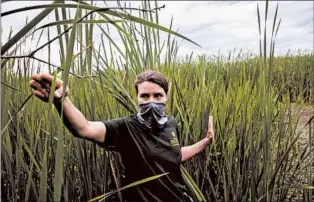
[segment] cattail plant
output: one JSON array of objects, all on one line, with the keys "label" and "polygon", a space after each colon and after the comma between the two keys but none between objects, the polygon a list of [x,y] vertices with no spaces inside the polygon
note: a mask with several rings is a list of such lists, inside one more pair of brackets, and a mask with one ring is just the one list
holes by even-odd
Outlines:
[{"label": "cattail plant", "polygon": [[[93,143],[72,137],[63,124],[52,104],[43,103],[33,97],[28,83],[31,75],[44,66],[51,75],[62,78],[71,90],[70,97],[76,107],[90,120],[100,121],[129,115],[137,110],[134,83],[136,74],[146,69],[160,70],[168,78],[170,85],[167,113],[175,116],[179,124],[181,145],[191,144],[204,137],[207,127],[208,116],[213,115],[216,141],[201,154],[182,164],[182,172],[187,183],[200,201],[313,201],[313,195],[313,110],[314,60],[313,53],[301,53],[297,55],[275,56],[275,39],[280,30],[280,21],[277,16],[278,5],[274,16],[272,30],[266,30],[266,22],[268,15],[268,1],[265,7],[265,19],[261,19],[259,6],[257,9],[257,23],[260,35],[260,54],[255,56],[243,53],[236,56],[232,53],[223,60],[224,54],[213,58],[202,56],[195,58],[189,56],[184,59],[177,58],[179,46],[176,39],[179,37],[197,45],[194,41],[172,30],[172,20],[166,25],[159,25],[158,10],[163,8],[155,2],[143,1],[139,9],[124,5],[111,9],[95,6],[92,2],[84,1],[62,2],[56,1],[51,4],[35,6],[30,6],[1,13],[4,20],[6,15],[16,15],[25,10],[42,9],[41,13],[33,19],[27,21],[25,26],[15,34],[10,34],[8,39],[1,48],[1,171],[1,196],[4,201],[91,201],[119,199],[119,189],[129,188],[119,186],[119,162],[115,153],[107,151]],[[38,50],[47,49],[50,53],[52,43],[58,43],[60,64],[56,64],[57,59],[48,55],[47,61],[37,57]],[[22,55],[25,42],[36,33],[40,33],[36,46],[29,50],[30,54]],[[307,124],[301,125],[301,112],[305,108],[311,113]],[[45,25],[39,23],[50,14],[54,14],[56,20]],[[128,186],[133,186],[161,176],[153,176]],[[113,38],[115,31],[123,43],[120,46]],[[94,43],[96,31],[100,36],[100,43]],[[57,29],[57,35],[52,35],[51,29]],[[167,34],[166,40],[162,40],[161,34]],[[266,40],[269,33],[272,40]],[[76,12],[69,12],[70,7]],[[265,25],[262,31],[262,21]]]}]

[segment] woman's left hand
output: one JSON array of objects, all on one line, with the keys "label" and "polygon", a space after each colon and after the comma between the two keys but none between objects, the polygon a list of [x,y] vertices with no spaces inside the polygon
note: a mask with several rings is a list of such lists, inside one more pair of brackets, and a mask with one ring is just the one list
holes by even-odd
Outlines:
[{"label": "woman's left hand", "polygon": [[208,125],[208,129],[206,135],[205,140],[209,146],[213,141],[214,141],[215,137],[213,125],[213,116],[209,116]]}]

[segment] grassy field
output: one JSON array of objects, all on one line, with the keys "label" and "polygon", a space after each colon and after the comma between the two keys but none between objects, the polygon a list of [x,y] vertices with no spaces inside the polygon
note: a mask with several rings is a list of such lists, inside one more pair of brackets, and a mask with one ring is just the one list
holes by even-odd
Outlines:
[{"label": "grassy field", "polygon": [[[313,201],[314,172],[313,157],[313,137],[314,123],[309,121],[314,115],[314,54],[310,53],[277,57],[273,56],[274,38],[270,43],[271,50],[266,50],[266,41],[261,33],[261,55],[250,57],[232,57],[228,60],[222,60],[222,55],[212,59],[201,56],[196,59],[178,59],[176,54],[179,47],[172,33],[166,28],[157,29],[158,15],[147,12],[139,16],[146,20],[136,25],[130,16],[128,22],[116,22],[112,27],[118,29],[125,48],[121,49],[111,40],[107,24],[100,24],[102,37],[109,41],[109,46],[102,44],[96,47],[88,42],[93,40],[93,31],[98,23],[77,23],[85,11],[78,9],[72,28],[66,35],[61,35],[65,28],[62,23],[56,25],[59,34],[60,56],[63,65],[59,69],[49,64],[50,71],[69,83],[71,99],[77,108],[90,120],[106,120],[128,115],[137,111],[134,83],[136,74],[145,69],[154,69],[163,72],[170,82],[170,91],[166,112],[176,117],[179,124],[182,145],[189,145],[205,137],[208,116],[213,114],[216,142],[204,152],[183,165],[194,181],[189,181],[195,189],[200,189],[207,201]],[[1,200],[6,201],[85,201],[109,192],[115,189],[114,182],[111,176],[114,165],[112,154],[92,143],[75,138],[63,127],[61,120],[52,104],[43,103],[31,95],[31,89],[28,84],[31,75],[43,62],[29,56],[20,58],[13,57],[22,53],[19,44],[15,38],[10,49],[1,48],[2,54],[7,55],[1,63],[1,171]],[[123,60],[106,55],[105,48],[120,54]],[[161,41],[158,34],[162,31],[170,34],[165,42]],[[100,13],[102,18],[108,20],[112,13]],[[154,8],[154,3],[150,4],[143,2],[143,8]],[[274,18],[274,28],[280,24]],[[161,60],[160,53],[165,53],[165,59]],[[79,47],[78,53],[73,51],[73,47]],[[134,30],[138,25],[140,34]],[[274,30],[268,34],[276,35]],[[89,20],[97,20],[90,16]],[[150,26],[149,22],[157,23]],[[65,11],[64,7],[58,10]]]}]

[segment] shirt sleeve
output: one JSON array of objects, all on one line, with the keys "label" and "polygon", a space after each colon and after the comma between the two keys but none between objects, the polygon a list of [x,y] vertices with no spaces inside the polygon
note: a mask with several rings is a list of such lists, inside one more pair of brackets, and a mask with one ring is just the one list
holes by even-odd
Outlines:
[{"label": "shirt sleeve", "polygon": [[105,147],[110,150],[114,150],[114,151],[118,150],[121,144],[122,144],[123,138],[122,136],[124,132],[126,127],[125,120],[124,118],[117,118],[119,119],[114,119],[106,121],[103,121],[104,124],[106,128],[105,140],[104,142],[100,144],[100,146]]},{"label": "shirt sleeve", "polygon": [[177,121],[173,116],[174,122],[175,120],[175,125],[177,137],[180,147],[181,148],[182,147],[181,142],[181,135],[178,125]]}]

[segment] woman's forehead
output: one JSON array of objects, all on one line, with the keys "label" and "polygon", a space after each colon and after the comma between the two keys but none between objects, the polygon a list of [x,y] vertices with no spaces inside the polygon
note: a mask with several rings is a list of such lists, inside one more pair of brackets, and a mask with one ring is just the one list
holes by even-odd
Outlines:
[{"label": "woman's forehead", "polygon": [[163,88],[157,84],[152,82],[146,81],[145,82],[138,84],[138,92],[141,93],[165,93]]}]

